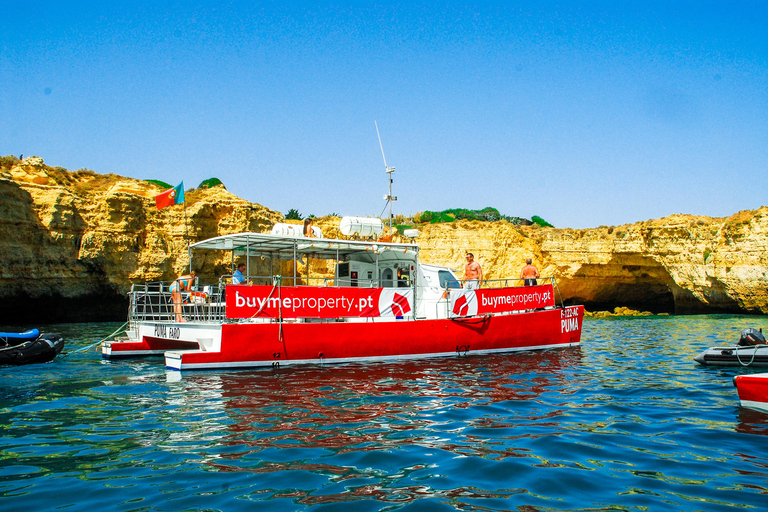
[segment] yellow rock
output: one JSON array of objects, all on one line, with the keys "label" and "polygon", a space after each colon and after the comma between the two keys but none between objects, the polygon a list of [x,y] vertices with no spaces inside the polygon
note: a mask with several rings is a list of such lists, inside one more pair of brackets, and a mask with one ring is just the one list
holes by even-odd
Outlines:
[{"label": "yellow rock", "polygon": [[[191,242],[238,231],[269,232],[276,222],[284,222],[283,214],[233,196],[222,186],[188,192],[186,205],[157,210],[153,198],[161,190],[146,182],[125,177],[47,167],[38,156],[0,168],[0,296],[6,305],[4,313],[6,322],[18,321],[26,310],[36,313],[51,304],[49,310],[63,306],[62,297],[84,310],[106,308],[124,312],[125,294],[132,284],[149,280],[169,280],[188,269],[187,232]],[[462,276],[465,252],[473,252],[487,279],[511,279],[507,284],[515,286],[526,257],[532,258],[543,276],[554,280],[557,300],[585,304],[591,309],[614,309],[612,313],[597,311],[592,316],[649,314],[640,311],[768,313],[768,206],[723,218],[677,215],[628,225],[579,230],[517,226],[504,221],[489,223],[470,221],[418,225],[421,262],[449,266]],[[215,254],[203,254],[192,263],[201,276],[210,282],[231,271],[231,262]],[[326,238],[340,238],[337,217],[316,219]],[[325,261],[309,260],[310,277],[333,274]],[[269,261],[253,263],[257,272],[269,273]],[[294,274],[291,261],[279,269],[285,276]],[[296,271],[306,277],[306,265],[299,264]],[[395,242],[409,241],[395,233]]]},{"label": "yellow rock", "polygon": [[464,251],[473,252],[488,279],[518,277],[526,257],[531,257],[543,276],[554,278],[562,298],[571,303],[594,304],[624,304],[635,309],[677,312],[743,312],[768,313],[768,206],[752,211],[744,211],[725,218],[679,215],[628,225],[579,230],[514,226],[504,221],[493,223],[458,221],[448,224],[427,224],[418,226],[422,233],[418,240],[423,261],[446,265],[463,272]]}]

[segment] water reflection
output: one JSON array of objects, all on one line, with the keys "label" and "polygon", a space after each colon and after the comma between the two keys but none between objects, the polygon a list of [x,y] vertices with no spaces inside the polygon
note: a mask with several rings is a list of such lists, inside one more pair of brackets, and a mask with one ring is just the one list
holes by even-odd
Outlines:
[{"label": "water reflection", "polygon": [[[533,401],[545,394],[561,396],[571,392],[564,386],[569,374],[563,371],[579,366],[582,351],[577,347],[572,349],[480,358],[445,359],[370,365],[344,365],[216,374],[184,374],[181,381],[187,401],[193,396],[202,403],[193,407],[210,407],[201,390],[217,390],[229,420],[224,442],[255,448],[329,448],[339,451],[381,449],[406,442],[435,443],[435,432],[452,432],[454,427],[463,430],[470,426],[483,427],[488,417],[502,414],[508,401]],[[485,411],[470,424],[456,422],[455,411],[467,409]]]},{"label": "water reflection", "polygon": [[737,416],[738,422],[734,428],[737,432],[755,435],[759,435],[768,436],[768,412],[764,412],[744,407],[739,407],[737,411]]},{"label": "water reflection", "polygon": [[[510,463],[514,471],[544,462],[521,444],[521,439],[534,439],[557,427],[552,403],[572,407],[567,397],[572,391],[573,372],[581,365],[582,353],[579,347],[570,349],[492,357],[409,361],[388,364],[295,368],[251,372],[205,373],[184,373],[179,381],[172,383],[186,399],[186,408],[208,416],[222,409],[226,417],[218,416],[217,443],[210,444],[212,430],[195,428],[174,434],[178,438],[171,444],[205,446],[200,453],[209,467],[221,472],[246,472],[260,475],[265,488],[252,499],[289,498],[304,505],[365,499],[397,504],[427,497],[446,499],[494,499],[527,492],[523,487],[493,491],[461,484],[461,475],[475,467],[474,458],[487,459],[491,465],[526,457],[531,461]],[[490,479],[494,471],[487,467]],[[218,397],[212,400],[211,389]]]}]

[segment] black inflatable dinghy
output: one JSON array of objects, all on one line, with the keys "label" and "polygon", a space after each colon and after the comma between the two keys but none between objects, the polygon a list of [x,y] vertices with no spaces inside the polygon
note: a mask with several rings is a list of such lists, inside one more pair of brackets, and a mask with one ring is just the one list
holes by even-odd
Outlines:
[{"label": "black inflatable dinghy", "polygon": [[64,339],[59,334],[41,334],[37,328],[23,333],[10,333],[0,332],[0,365],[19,365],[48,362],[52,360],[60,353],[64,346]]},{"label": "black inflatable dinghy", "polygon": [[764,367],[768,366],[768,345],[761,329],[749,329],[742,330],[738,344],[734,346],[718,347],[712,347],[707,349],[693,359],[702,365],[717,366],[749,366]]}]

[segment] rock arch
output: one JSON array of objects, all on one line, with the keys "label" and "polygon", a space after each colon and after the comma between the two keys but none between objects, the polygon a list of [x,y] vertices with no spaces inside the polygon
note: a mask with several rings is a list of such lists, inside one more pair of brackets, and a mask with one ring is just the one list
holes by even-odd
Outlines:
[{"label": "rock arch", "polygon": [[700,302],[691,292],[680,287],[662,264],[651,257],[636,253],[613,254],[609,261],[605,262],[582,264],[575,272],[571,272],[568,277],[560,279],[559,284],[562,295],[568,298],[566,303],[575,304],[584,304],[590,311],[611,310],[619,306],[657,313],[688,313],[705,309],[705,305]]}]

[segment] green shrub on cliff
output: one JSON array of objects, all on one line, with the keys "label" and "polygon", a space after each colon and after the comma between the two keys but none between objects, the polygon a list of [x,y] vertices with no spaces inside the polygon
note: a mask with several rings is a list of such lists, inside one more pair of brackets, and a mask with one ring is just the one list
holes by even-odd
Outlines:
[{"label": "green shrub on cliff", "polygon": [[0,157],[0,168],[10,168],[18,162],[21,161],[16,156],[12,155],[8,155]]},{"label": "green shrub on cliff", "polygon": [[451,222],[455,220],[472,220],[492,222],[504,220],[517,225],[530,225],[532,223],[526,219],[502,215],[497,209],[491,207],[487,207],[480,210],[458,209],[450,209],[439,212],[428,211],[428,210],[414,216],[414,221],[424,223],[434,223]]},{"label": "green shrub on cliff", "polygon": [[173,188],[173,186],[167,183],[160,180],[146,179],[148,180],[144,180],[144,181],[155,185],[163,189],[166,189]]},{"label": "green shrub on cliff", "polygon": [[456,220],[457,216],[453,212],[457,210],[447,210],[440,212],[435,212],[426,210],[422,213],[420,218],[422,222],[435,223],[452,222]]},{"label": "green shrub on cliff", "polygon": [[226,188],[222,182],[218,178],[214,177],[212,177],[200,183],[200,184],[197,189],[210,188],[220,185],[226,190]]},{"label": "green shrub on cliff", "polygon": [[510,223],[516,225],[522,225],[529,226],[533,224],[530,220],[518,217],[502,215],[500,220],[505,220]]},{"label": "green shrub on cliff", "polygon": [[299,209],[290,209],[288,213],[285,215],[285,219],[288,220],[302,220],[303,216],[302,215],[298,210]]},{"label": "green shrub on cliff", "polygon": [[554,226],[547,222],[545,220],[538,216],[535,215],[531,217],[531,221],[535,224],[542,227],[554,227]]}]

